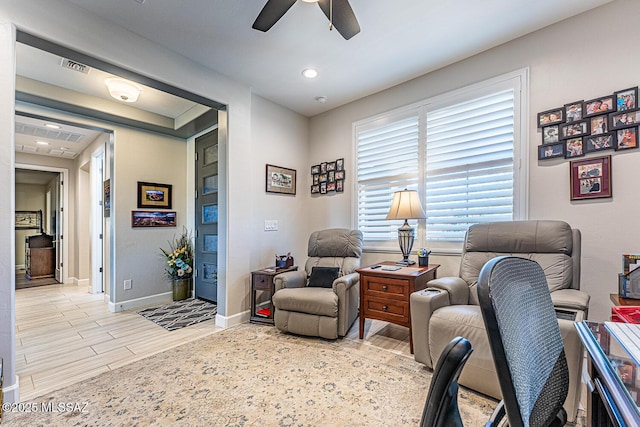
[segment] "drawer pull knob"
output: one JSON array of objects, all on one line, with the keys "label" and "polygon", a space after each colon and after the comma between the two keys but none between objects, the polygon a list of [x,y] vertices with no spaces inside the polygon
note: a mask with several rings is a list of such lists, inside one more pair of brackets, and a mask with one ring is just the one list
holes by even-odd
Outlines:
[{"label": "drawer pull knob", "polygon": [[387,286],[385,285],[383,285],[382,288],[383,291],[387,291]]},{"label": "drawer pull knob", "polygon": [[382,308],[382,310],[386,312],[388,309],[388,308],[385,304]]}]

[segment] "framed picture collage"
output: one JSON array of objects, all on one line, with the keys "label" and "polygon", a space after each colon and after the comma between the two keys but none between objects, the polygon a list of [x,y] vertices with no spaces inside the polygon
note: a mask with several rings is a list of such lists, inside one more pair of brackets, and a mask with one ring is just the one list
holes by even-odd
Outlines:
[{"label": "framed picture collage", "polygon": [[343,192],[345,179],[344,158],[341,158],[334,161],[320,163],[311,167],[311,175],[312,179],[311,194],[326,194],[330,192]]},{"label": "framed picture collage", "polygon": [[624,150],[638,148],[638,125],[640,125],[640,110],[638,106],[638,86],[615,92],[612,94],[585,101],[575,101],[560,107],[538,113],[537,122],[542,134],[542,144],[538,146],[538,160],[545,160],[561,157],[567,159],[584,156],[589,153],[607,150]]}]

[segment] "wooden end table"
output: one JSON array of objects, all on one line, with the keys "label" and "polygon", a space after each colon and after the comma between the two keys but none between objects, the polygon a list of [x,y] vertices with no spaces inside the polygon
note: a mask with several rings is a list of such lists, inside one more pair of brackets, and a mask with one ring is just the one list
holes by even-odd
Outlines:
[{"label": "wooden end table", "polygon": [[359,338],[363,340],[364,332],[364,324],[366,318],[385,321],[409,328],[410,342],[410,351],[413,355],[413,343],[411,331],[410,300],[411,293],[427,288],[427,282],[436,278],[437,270],[440,266],[439,264],[430,264],[426,267],[420,267],[416,265],[407,267],[397,266],[395,262],[386,261],[378,264],[382,267],[372,269],[373,265],[355,270],[360,274],[360,302],[359,325]]},{"label": "wooden end table", "polygon": [[[286,272],[298,270],[298,266],[278,269],[274,268],[266,268],[252,272],[251,287],[251,300],[250,323],[274,325],[274,311],[271,303],[271,299],[275,291],[274,284],[274,279],[276,275]],[[269,305],[259,308],[257,304],[257,292],[267,293],[268,301],[263,301],[260,304],[267,302]]]},{"label": "wooden end table", "polygon": [[640,299],[623,298],[618,295],[620,294],[612,294],[614,293],[610,294],[610,298],[613,304],[617,306],[640,306]]}]

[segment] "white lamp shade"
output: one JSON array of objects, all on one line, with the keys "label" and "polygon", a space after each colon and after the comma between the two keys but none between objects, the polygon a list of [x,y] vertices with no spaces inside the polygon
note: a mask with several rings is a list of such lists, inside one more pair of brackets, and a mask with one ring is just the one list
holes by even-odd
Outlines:
[{"label": "white lamp shade", "polygon": [[385,220],[408,219],[423,219],[427,217],[423,209],[418,193],[414,190],[408,190],[404,190],[395,192],[391,206],[388,214]]},{"label": "white lamp shade", "polygon": [[139,96],[141,89],[136,85],[128,81],[123,79],[114,78],[110,78],[104,81],[108,88],[109,94],[114,98],[124,102],[130,102],[128,103],[136,102]]}]

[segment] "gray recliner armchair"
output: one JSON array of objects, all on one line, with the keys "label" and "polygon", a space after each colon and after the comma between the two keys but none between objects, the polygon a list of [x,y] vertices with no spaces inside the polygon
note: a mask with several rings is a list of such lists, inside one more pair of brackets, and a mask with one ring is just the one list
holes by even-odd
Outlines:
[{"label": "gray recliner armchair", "polygon": [[[282,331],[303,335],[334,339],[345,335],[358,316],[359,294],[359,275],[355,270],[360,266],[363,244],[362,234],[359,230],[337,229],[329,229],[315,232],[310,235],[308,246],[308,257],[303,270],[288,272],[277,275],[274,279],[275,292],[272,299],[275,310],[274,316],[275,326]],[[320,271],[325,280],[315,281]]]},{"label": "gray recliner armchair", "polygon": [[580,291],[580,272],[581,238],[580,231],[561,221],[539,220],[503,222],[473,225],[468,229],[462,251],[459,277],[445,277],[429,281],[427,289],[412,294],[410,298],[412,330],[415,360],[432,368],[447,344],[456,336],[462,336],[470,341],[474,349],[459,379],[460,384],[498,399],[502,397],[479,304],[477,290],[478,276],[485,263],[497,256],[514,256],[536,261],[543,269],[557,315],[569,368],[569,392],[564,405],[569,421],[575,420],[579,402],[583,356],[582,345],[573,325],[574,321],[586,320],[590,297],[587,293]]}]

